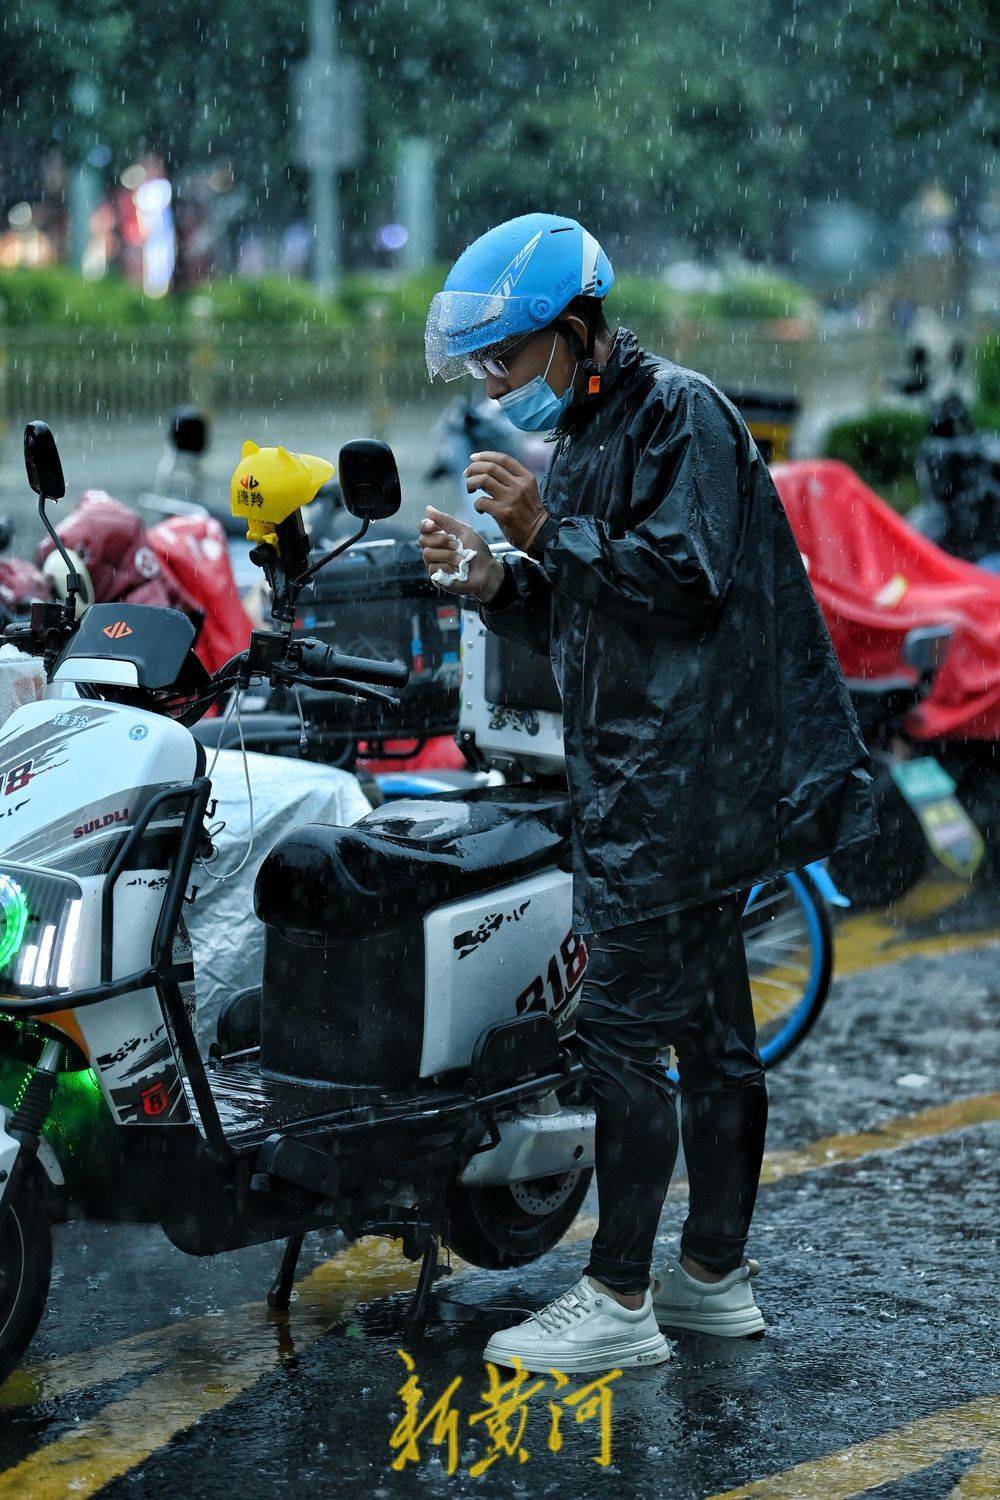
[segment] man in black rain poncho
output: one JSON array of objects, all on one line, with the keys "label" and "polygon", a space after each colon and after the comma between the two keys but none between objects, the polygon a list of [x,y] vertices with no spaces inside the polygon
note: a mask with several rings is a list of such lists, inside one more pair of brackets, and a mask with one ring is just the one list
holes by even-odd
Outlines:
[{"label": "man in black rain poncho", "polygon": [[[498,562],[475,531],[432,507],[419,529],[428,571],[455,570],[457,541],[473,552],[466,583],[449,582],[448,591],[476,596],[487,628],[550,657],[560,689],[573,828],[573,929],[593,936],[576,1025],[595,1101],[599,1225],[581,1281],[527,1321],[492,1337],[484,1355],[493,1362],[578,1371],[657,1363],[670,1356],[658,1323],[739,1337],[763,1331],[744,1251],[759,1179],[767,1110],[741,933],[741,915],[751,886],[875,833],[867,755],[829,637],[768,469],[734,406],[705,376],[644,352],[629,331],[608,329],[601,304],[614,275],[596,240],[573,221],[535,213],[492,229],[462,255],[430,308],[426,339],[430,375],[476,374],[518,427],[555,430],[555,448],[541,494],[526,468],[500,452],[472,455],[467,486],[523,555]],[[676,1048],[690,1204],[678,1258],[650,1274],[655,1234],[679,1144],[674,1093],[662,1060],[667,1046]]]}]

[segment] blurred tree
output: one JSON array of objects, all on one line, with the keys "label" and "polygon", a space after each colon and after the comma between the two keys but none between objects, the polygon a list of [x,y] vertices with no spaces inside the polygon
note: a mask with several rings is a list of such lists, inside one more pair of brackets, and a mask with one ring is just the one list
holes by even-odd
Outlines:
[{"label": "blurred tree", "polygon": [[[757,28],[734,0],[709,0],[713,24],[705,25],[706,0],[677,0],[639,10],[612,0],[549,9],[543,22],[519,0],[447,0],[369,0],[344,8],[344,32],[371,61],[374,122],[381,140],[390,141],[418,126],[439,144],[440,250],[450,255],[492,221],[540,207],[584,217],[609,243],[645,231],[661,258],[664,241],[682,239],[705,251],[742,246],[749,255],[768,250],[774,216],[781,213],[780,189],[806,152],[802,130],[784,113],[779,57],[760,45]],[[369,193],[371,214],[378,215],[380,187]]]},{"label": "blurred tree", "polygon": [[962,129],[977,142],[996,148],[1000,145],[1000,72],[995,64],[1000,17],[995,0],[925,0],[907,5],[897,0],[853,0],[836,25],[833,46],[846,55],[858,84],[876,100],[892,106],[887,122],[894,133],[919,137],[930,131]]},{"label": "blurred tree", "polygon": [[29,195],[43,150],[53,145],[71,159],[90,145],[96,124],[76,117],[71,102],[74,81],[84,78],[96,84],[102,104],[96,128],[110,151],[113,171],[119,172],[148,150],[162,156],[169,175],[231,162],[239,180],[251,190],[257,212],[280,223],[301,209],[303,181],[291,158],[288,64],[305,50],[302,9],[294,0],[255,0],[251,27],[242,0],[213,0],[210,5],[187,3],[165,5],[156,0],[75,0],[71,9],[59,0],[15,0],[5,6],[0,34],[0,75],[4,80],[0,117],[0,160],[10,163],[1,190],[4,197]]},{"label": "blurred tree", "polygon": [[852,0],[848,11],[832,28],[832,50],[844,58],[860,90],[867,91],[873,102],[883,107],[890,137],[910,147],[916,160],[947,187],[956,204],[952,223],[955,251],[951,311],[959,317],[970,311],[971,243],[988,172],[992,170],[1000,140],[1000,70],[995,66],[999,16],[996,0],[925,0],[908,6],[897,0]]},{"label": "blurred tree", "polygon": [[[984,65],[991,0],[927,0],[909,6],[886,0],[798,0],[649,0],[642,7],[613,0],[555,0],[542,11],[504,0],[340,0],[342,46],[365,67],[366,151],[360,169],[344,178],[343,202],[351,260],[371,261],[375,233],[394,213],[393,171],[400,139],[415,132],[432,138],[438,153],[438,251],[447,257],[501,217],[542,206],[584,217],[612,249],[624,242],[635,267],[659,267],[670,246],[710,254],[738,250],[753,258],[788,255],[790,225],[805,203],[845,197],[891,217],[945,151],[928,122],[936,119],[995,140],[996,78]],[[173,179],[229,163],[245,196],[244,225],[278,232],[304,211],[305,178],[294,156],[290,66],[306,52],[305,6],[294,0],[190,0],[6,0],[0,32],[0,208],[37,193],[41,161],[54,146],[72,162],[92,146],[96,130],[109,150],[108,181],[145,150],[161,154]],[[84,121],[71,105],[74,82],[83,77],[99,88],[99,117]],[[899,121],[911,122],[907,139],[893,133]]]}]

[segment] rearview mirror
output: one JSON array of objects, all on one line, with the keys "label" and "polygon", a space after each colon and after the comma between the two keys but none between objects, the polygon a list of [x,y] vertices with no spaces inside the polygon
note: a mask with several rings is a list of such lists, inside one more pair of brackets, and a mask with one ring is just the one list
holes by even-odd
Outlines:
[{"label": "rearview mirror", "polygon": [[385,519],[397,513],[401,503],[400,482],[396,463],[392,450],[387,444],[374,440],[360,439],[346,444],[340,450],[337,475],[345,508],[359,520],[368,521]]},{"label": "rearview mirror", "polygon": [[65,496],[65,481],[55,439],[47,424],[39,419],[27,423],[24,433],[24,460],[29,485],[35,493],[44,498],[58,500]]}]

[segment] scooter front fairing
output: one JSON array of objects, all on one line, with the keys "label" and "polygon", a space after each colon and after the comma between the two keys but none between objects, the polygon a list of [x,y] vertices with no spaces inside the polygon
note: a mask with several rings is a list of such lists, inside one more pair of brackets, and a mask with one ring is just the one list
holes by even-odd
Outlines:
[{"label": "scooter front fairing", "polygon": [[[43,997],[46,1023],[65,1033],[89,1058],[116,1123],[183,1122],[190,1119],[174,1044],[153,983],[83,1006],[73,996],[147,970],[192,786],[203,759],[187,730],[170,719],[114,703],[53,701],[28,704],[9,719],[0,735],[0,909],[5,920],[0,945],[0,991],[28,1014],[32,997]],[[188,964],[185,980],[188,1002],[193,1004],[193,975]]]}]

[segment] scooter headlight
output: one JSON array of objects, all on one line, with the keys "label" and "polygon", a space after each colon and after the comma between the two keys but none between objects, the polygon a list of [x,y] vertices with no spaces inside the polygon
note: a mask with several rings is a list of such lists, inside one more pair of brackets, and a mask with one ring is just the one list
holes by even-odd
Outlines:
[{"label": "scooter headlight", "polygon": [[29,869],[8,866],[0,871],[0,994],[28,998],[56,993],[69,987],[72,979],[83,905],[81,887],[70,878]]},{"label": "scooter headlight", "polygon": [[29,912],[27,898],[22,886],[8,874],[0,874],[0,969],[4,968],[20,951],[27,926]]}]

